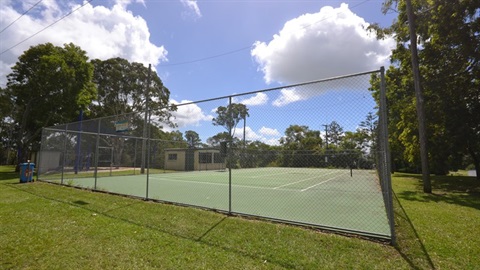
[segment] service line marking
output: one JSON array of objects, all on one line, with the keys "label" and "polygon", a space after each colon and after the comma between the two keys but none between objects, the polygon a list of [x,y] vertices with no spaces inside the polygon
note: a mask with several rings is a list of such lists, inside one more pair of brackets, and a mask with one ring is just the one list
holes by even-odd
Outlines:
[{"label": "service line marking", "polygon": [[[302,180],[291,183],[289,183],[279,186],[273,188],[273,189],[277,189],[287,186],[292,185],[298,183],[299,183],[313,179],[318,178],[318,176],[314,176],[316,177],[305,178],[307,179],[302,179]],[[327,175],[329,175],[337,172],[332,172],[327,174],[322,175],[322,176]],[[303,191],[302,189],[301,191]]]},{"label": "service line marking", "polygon": [[342,175],[338,175],[328,179],[324,181],[320,182],[316,184],[301,190],[301,192],[303,192],[317,186],[328,182],[335,179],[336,178],[337,178],[344,175],[343,173]]}]

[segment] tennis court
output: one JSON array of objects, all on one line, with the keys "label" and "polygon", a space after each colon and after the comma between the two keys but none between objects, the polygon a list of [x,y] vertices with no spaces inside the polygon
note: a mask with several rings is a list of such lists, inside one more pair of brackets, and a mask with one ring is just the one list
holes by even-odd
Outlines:
[{"label": "tennis court", "polygon": [[[329,230],[379,238],[395,242],[386,115],[384,88],[380,107],[367,108],[376,104],[365,102],[371,94],[369,90],[372,74],[383,75],[382,70],[374,71],[221,97],[179,104],[165,111],[176,111],[174,117],[164,117],[149,122],[146,110],[68,123],[44,128],[37,170],[41,180],[178,204],[212,209],[226,213],[246,215]],[[243,100],[256,100],[261,95],[273,101],[284,95],[284,89],[303,93],[308,99],[297,100],[278,106],[239,106]],[[197,109],[201,112],[216,112],[226,123],[220,124],[207,117],[197,125],[183,123]],[[332,105],[324,101],[327,94],[337,97],[339,102]],[[230,114],[221,113],[230,108]],[[263,116],[269,114],[267,122]],[[367,114],[370,120],[364,121]]]},{"label": "tennis court", "polygon": [[237,169],[229,171],[203,171],[160,173],[145,175],[115,176],[94,178],[70,178],[66,174],[65,181],[72,185],[163,201],[197,206],[229,212],[263,217],[273,219],[348,232],[362,233],[382,238],[390,238],[390,231],[382,193],[374,170],[327,169],[313,168],[270,168]]}]

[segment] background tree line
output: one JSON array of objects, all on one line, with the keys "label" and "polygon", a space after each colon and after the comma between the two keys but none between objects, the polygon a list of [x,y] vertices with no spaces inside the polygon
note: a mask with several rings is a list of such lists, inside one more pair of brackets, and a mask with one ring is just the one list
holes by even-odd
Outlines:
[{"label": "background tree line", "polygon": [[[433,174],[444,175],[452,170],[463,169],[476,169],[477,179],[480,179],[480,2],[473,0],[417,0],[412,2],[414,10],[419,49],[419,66],[425,106],[430,170]],[[397,12],[398,16],[391,27],[383,29],[375,25],[371,26],[380,38],[393,35],[397,44],[391,55],[391,64],[386,73],[390,144],[392,154],[394,169],[415,172],[420,172],[420,163],[418,133],[418,125],[416,116],[414,87],[409,46],[410,42],[405,1],[387,0],[384,4],[384,12]],[[378,101],[378,77],[373,77],[372,82],[372,90]]]},{"label": "background tree line", "polygon": [[228,142],[230,159],[227,165],[236,168],[248,168],[272,166],[293,167],[340,167],[373,168],[375,162],[377,118],[375,114],[369,113],[364,121],[360,122],[356,131],[344,131],[343,127],[335,121],[327,125],[326,132],[322,134],[321,130],[313,130],[304,125],[291,125],[285,130],[284,134],[274,146],[258,140],[250,141],[235,135],[233,131],[239,122],[248,116],[248,108],[242,104],[233,103],[225,107],[221,106],[216,110],[217,116],[212,121],[213,125],[222,126],[228,131],[220,132],[208,138],[206,143],[202,143],[197,132],[191,130],[185,131],[185,141],[190,142],[196,142],[189,147],[201,148],[210,147],[219,147],[221,142]]},{"label": "background tree line", "polygon": [[[170,120],[171,114],[175,107],[167,107],[170,93],[156,73],[139,63],[133,63],[121,58],[116,58],[105,60],[94,59],[89,61],[85,51],[71,43],[60,47],[47,43],[31,47],[20,56],[18,62],[12,67],[12,71],[7,77],[7,84],[5,88],[0,90],[0,129],[1,141],[0,160],[4,163],[12,164],[24,162],[29,158],[30,153],[40,150],[41,134],[42,128],[59,124],[118,114],[123,114],[135,112],[143,112],[148,97],[150,112],[158,120],[167,125],[175,126]],[[143,126],[142,119],[139,114],[132,121],[134,125]],[[121,149],[122,140],[111,140],[109,144],[119,144],[114,149]],[[160,133],[158,125],[152,124],[153,133]],[[120,152],[115,156],[122,156]],[[175,137],[170,134],[166,137]]]},{"label": "background tree line", "polygon": [[[24,161],[29,152],[39,150],[41,127],[75,121],[83,114],[83,118],[92,118],[122,113],[141,111],[146,101],[145,89],[149,70],[142,65],[117,58],[105,60],[89,60],[85,52],[73,44],[66,44],[61,48],[48,43],[32,47],[21,55],[7,78],[8,82],[5,88],[0,89],[0,161],[12,163]],[[480,180],[480,2],[475,0],[412,0],[415,15],[419,50],[420,69],[425,100],[430,171],[436,174],[444,174],[457,169],[475,169]],[[386,73],[389,127],[389,140],[391,149],[393,169],[414,172],[420,172],[418,132],[412,71],[410,58],[408,25],[405,0],[385,0],[383,6],[384,12],[395,12],[399,15],[389,28],[380,28],[377,24],[370,27],[380,39],[391,35],[396,40],[396,48],[392,51],[391,64]],[[247,116],[249,110],[238,105],[232,118],[222,118],[222,113],[227,111],[227,107],[218,108],[214,125],[224,126],[226,130],[207,139],[207,144],[213,146],[224,140],[230,140],[235,145],[265,153],[264,158],[280,165],[310,164],[306,160],[301,162],[296,158],[307,152],[320,154],[324,151],[355,149],[364,155],[370,154],[375,144],[373,123],[376,115],[372,114],[366,117],[364,131],[343,131],[338,123],[331,122],[328,137],[308,127],[293,124],[285,130],[285,135],[275,147],[257,141],[248,143],[233,136],[232,131],[241,119]],[[167,106],[170,93],[156,73],[152,72],[148,95],[156,117],[168,125],[174,125],[171,120],[171,110],[160,109]],[[186,139],[179,131],[167,132],[152,123],[151,131],[155,136],[190,147],[200,147],[204,145],[193,131],[185,132]],[[371,82],[372,93],[377,102],[379,93],[379,76],[373,76]],[[262,162],[242,159],[243,166],[258,166]],[[297,155],[273,156],[277,149]],[[365,140],[366,133],[370,138]]]}]

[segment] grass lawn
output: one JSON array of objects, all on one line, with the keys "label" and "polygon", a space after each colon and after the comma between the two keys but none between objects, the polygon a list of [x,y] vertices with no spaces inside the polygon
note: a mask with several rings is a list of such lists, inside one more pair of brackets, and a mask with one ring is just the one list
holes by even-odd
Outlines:
[{"label": "grass lawn", "polygon": [[459,176],[433,177],[434,194],[423,194],[420,176],[401,174],[393,177],[397,231],[397,246],[392,246],[357,238],[325,233],[298,227],[227,216],[210,211],[149,202],[39,182],[20,184],[13,167],[2,166],[0,172],[0,269],[237,269],[466,269],[478,269],[480,260],[480,183],[473,178]]}]

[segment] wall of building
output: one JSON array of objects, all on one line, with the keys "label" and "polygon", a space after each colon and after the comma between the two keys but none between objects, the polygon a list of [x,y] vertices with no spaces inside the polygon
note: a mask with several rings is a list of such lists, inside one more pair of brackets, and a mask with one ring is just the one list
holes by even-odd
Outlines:
[{"label": "wall of building", "polygon": [[[198,171],[205,170],[219,170],[225,168],[225,163],[223,158],[219,158],[220,152],[218,149],[196,149],[194,153],[194,170]],[[186,153],[186,149],[165,149],[165,169],[170,170],[185,171]],[[169,155],[176,155],[176,160],[169,159]]]}]

